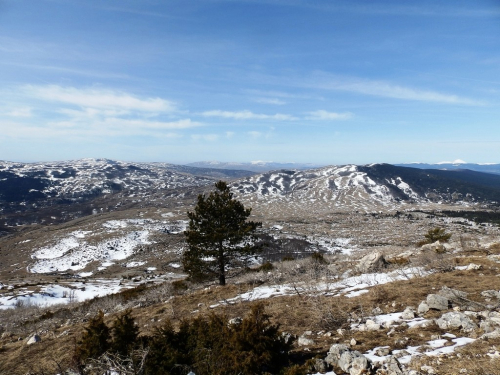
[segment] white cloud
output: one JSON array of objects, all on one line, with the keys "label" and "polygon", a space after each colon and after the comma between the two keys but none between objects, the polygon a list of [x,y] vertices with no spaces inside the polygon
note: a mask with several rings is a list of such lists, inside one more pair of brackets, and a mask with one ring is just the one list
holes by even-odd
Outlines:
[{"label": "white cloud", "polygon": [[129,111],[149,112],[162,113],[175,111],[176,108],[173,102],[159,98],[146,98],[142,99],[125,92],[111,90],[90,88],[80,89],[72,87],[63,87],[55,85],[40,86],[24,85],[24,91],[29,95],[47,101],[70,104],[86,108],[113,109],[119,109]]},{"label": "white cloud", "polygon": [[195,140],[199,140],[212,141],[210,142],[215,141],[220,137],[216,134],[194,134],[190,136],[192,137],[191,138]]},{"label": "white cloud", "polygon": [[288,121],[297,120],[297,118],[290,115],[284,114],[277,114],[271,115],[261,114],[257,114],[247,110],[234,112],[230,111],[214,110],[206,111],[201,113],[202,116],[207,117],[217,117],[241,120],[257,119],[260,120],[267,120]]},{"label": "white cloud", "polygon": [[6,113],[7,116],[14,117],[31,117],[32,115],[32,109],[28,107],[18,107],[20,108],[15,108]]},{"label": "white cloud", "polygon": [[287,103],[283,100],[275,98],[257,98],[253,100],[258,103],[276,105],[283,105]]},{"label": "white cloud", "polygon": [[316,110],[318,111],[309,112],[309,117],[308,115],[307,119],[312,120],[345,120],[349,119],[353,117],[353,114],[349,112],[342,113],[330,112],[323,110]]},{"label": "white cloud", "polygon": [[485,104],[476,100],[456,95],[439,93],[435,91],[415,89],[398,85],[383,81],[368,80],[357,78],[333,77],[322,73],[305,86],[330,90],[339,90],[359,93],[368,95],[393,98],[398,99],[433,102],[451,104],[479,106]]},{"label": "white cloud", "polygon": [[262,133],[257,131],[249,131],[247,134],[253,138],[260,138],[262,135]]}]

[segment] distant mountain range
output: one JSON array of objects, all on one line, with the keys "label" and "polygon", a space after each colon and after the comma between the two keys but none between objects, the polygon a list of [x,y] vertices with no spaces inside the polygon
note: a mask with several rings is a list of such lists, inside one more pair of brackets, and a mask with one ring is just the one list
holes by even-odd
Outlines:
[{"label": "distant mountain range", "polygon": [[433,164],[420,163],[400,164],[395,164],[398,166],[415,168],[422,169],[432,169],[449,170],[466,169],[474,171],[487,173],[500,174],[500,164],[484,164],[468,163],[461,161],[456,161],[454,162],[445,162]]},{"label": "distant mountain range", "polygon": [[[260,205],[272,200],[293,200],[298,207],[309,207],[312,203],[338,207],[348,210],[374,210],[381,205],[390,208],[396,208],[401,204],[420,204],[431,203],[500,205],[500,175],[479,172],[463,169],[443,170],[410,168],[385,164],[332,166],[313,169],[299,170],[305,164],[281,164],[273,163],[253,164],[256,168],[271,168],[275,171],[259,173],[237,169],[221,169],[222,165],[245,169],[247,164],[231,163],[208,164],[219,168],[204,168],[163,163],[143,163],[123,162],[104,159],[81,159],[83,160],[43,163],[26,163],[0,162],[0,234],[18,226],[36,223],[48,224],[62,222],[95,213],[117,210],[129,207],[172,204],[174,207],[181,198],[189,204],[196,199],[197,194],[209,188],[219,179],[229,180],[237,196],[246,199],[258,198]],[[286,165],[293,165],[294,169],[285,169]]]},{"label": "distant mountain range", "polygon": [[187,166],[195,167],[200,168],[223,169],[242,170],[250,171],[258,173],[262,173],[267,172],[272,170],[291,169],[302,170],[316,168],[320,167],[321,165],[309,163],[283,163],[259,161],[252,162],[246,163],[230,162],[208,161],[201,161],[187,164]]},{"label": "distant mountain range", "polygon": [[395,166],[387,164],[372,164],[363,166],[350,165],[325,167],[306,171],[273,171],[235,181],[231,184],[241,197],[255,196],[259,202],[265,199],[281,199],[285,197],[290,200],[301,202],[306,205],[316,202],[326,205],[333,205],[340,208],[357,208],[369,211],[377,206],[396,207],[402,203],[418,204],[431,203],[466,204],[482,203],[498,205],[500,201],[500,176],[467,170],[438,170],[430,169],[424,170],[413,168]]}]

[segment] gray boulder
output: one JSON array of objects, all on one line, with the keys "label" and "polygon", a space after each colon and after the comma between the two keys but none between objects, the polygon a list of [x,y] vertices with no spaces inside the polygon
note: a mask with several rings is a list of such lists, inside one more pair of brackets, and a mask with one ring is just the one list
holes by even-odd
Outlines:
[{"label": "gray boulder", "polygon": [[447,298],[440,295],[434,294],[429,294],[427,297],[426,302],[429,308],[429,309],[442,310],[447,310],[449,307],[449,302]]},{"label": "gray boulder", "polygon": [[496,339],[500,338],[500,329],[496,328],[494,331],[486,333],[481,336],[480,335],[480,339],[485,340]]},{"label": "gray boulder", "polygon": [[329,351],[325,360],[328,364],[333,366],[337,366],[342,354],[347,351],[349,351],[349,349],[347,345],[341,344],[335,344],[330,347]]},{"label": "gray boulder", "polygon": [[436,320],[436,324],[442,329],[450,329],[457,328],[455,329],[461,328],[465,332],[472,332],[479,327],[466,315],[460,312],[453,311],[448,313],[443,314],[440,318]]},{"label": "gray boulder", "polygon": [[409,320],[415,318],[414,308],[413,308],[409,306],[403,311],[402,316],[402,318],[406,320]]},{"label": "gray boulder", "polygon": [[359,262],[357,266],[357,270],[361,272],[367,272],[376,271],[380,269],[385,268],[388,264],[383,255],[379,252],[374,252],[368,254],[362,258]]},{"label": "gray boulder", "polygon": [[391,356],[387,362],[386,363],[386,374],[389,375],[404,375],[401,365],[395,356]]},{"label": "gray boulder", "polygon": [[417,312],[420,315],[422,315],[428,312],[429,310],[429,305],[424,301],[422,301],[418,307]]},{"label": "gray boulder", "polygon": [[500,292],[495,290],[489,290],[481,292],[481,295],[487,298],[493,298],[500,299]]},{"label": "gray boulder", "polygon": [[307,338],[303,336],[300,336],[297,341],[298,346],[309,346],[314,345],[314,341],[311,339]]}]

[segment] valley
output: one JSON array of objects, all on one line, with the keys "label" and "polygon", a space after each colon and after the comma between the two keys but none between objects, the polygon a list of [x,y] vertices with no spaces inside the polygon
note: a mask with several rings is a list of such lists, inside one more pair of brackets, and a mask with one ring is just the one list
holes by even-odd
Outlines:
[{"label": "valley", "polygon": [[[7,359],[0,371],[24,374],[32,367],[33,373],[51,373],[54,363],[41,359],[45,350],[58,351],[72,339],[77,338],[89,316],[101,309],[111,317],[129,307],[144,334],[148,334],[166,318],[178,322],[184,318],[222,312],[231,317],[244,316],[254,301],[265,301],[269,312],[282,329],[296,336],[295,352],[298,358],[324,357],[333,344],[345,344],[365,354],[374,365],[373,372],[386,370],[391,356],[398,360],[401,375],[428,365],[437,371],[460,348],[480,347],[487,355],[498,339],[492,339],[481,346],[478,338],[497,329],[494,324],[466,332],[460,328],[440,329],[433,320],[441,317],[439,309],[417,314],[420,302],[445,286],[469,293],[468,298],[483,307],[471,309],[452,301],[455,311],[473,311],[477,326],[498,310],[497,297],[485,297],[483,292],[497,290],[500,258],[500,228],[498,224],[500,177],[493,175],[450,174],[399,168],[387,165],[336,166],[307,170],[282,170],[257,174],[233,171],[182,170],[171,165],[140,165],[102,160],[17,167],[12,163],[3,163],[3,184],[19,195],[0,195],[5,235],[0,237],[0,310],[1,352]],[[186,282],[180,259],[185,245],[183,232],[188,224],[187,212],[194,210],[197,194],[210,192],[218,179],[227,179],[236,198],[252,209],[251,220],[263,222],[259,237],[266,247],[255,259],[251,270],[233,270],[227,287]],[[435,248],[417,245],[429,230],[438,227],[453,235],[449,243]],[[380,254],[385,261],[377,266],[362,267],[362,259],[373,254]],[[42,338],[40,345],[26,347],[26,341],[36,331]],[[413,318],[403,318],[404,310],[412,307]],[[434,349],[436,354],[423,355],[426,344]],[[380,326],[376,329],[366,329],[369,319]],[[14,371],[14,365],[21,357],[26,363]],[[338,363],[329,366],[325,371],[339,371]],[[389,347],[387,355],[379,350],[384,342]],[[258,268],[267,262],[272,265],[266,272]],[[319,254],[324,261],[315,263],[313,254]],[[393,343],[405,337],[409,338],[406,343]],[[65,365],[70,367],[70,359],[63,356]],[[419,364],[426,357],[433,363]],[[412,327],[422,327],[423,336]],[[478,314],[488,310],[487,318]],[[431,361],[440,357],[440,365]]]}]

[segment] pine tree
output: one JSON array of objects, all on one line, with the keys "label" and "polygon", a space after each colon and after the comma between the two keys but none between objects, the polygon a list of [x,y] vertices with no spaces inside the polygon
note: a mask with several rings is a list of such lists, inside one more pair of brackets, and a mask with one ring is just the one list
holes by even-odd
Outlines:
[{"label": "pine tree", "polygon": [[255,244],[255,232],[263,223],[247,221],[252,209],[245,209],[242,203],[234,199],[227,184],[222,181],[215,183],[216,191],[210,193],[208,197],[200,193],[194,212],[188,212],[189,221],[189,228],[185,233],[188,249],[184,252],[183,259],[184,269],[193,280],[202,280],[217,277],[221,286],[226,284],[226,274],[228,269],[244,265],[246,260],[257,252],[261,250],[261,246]]}]

